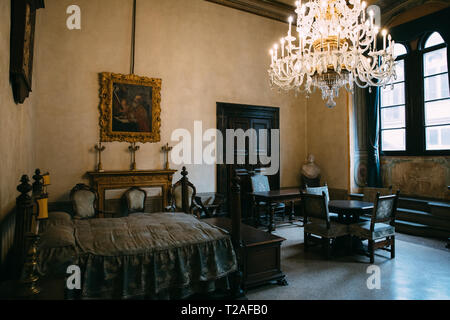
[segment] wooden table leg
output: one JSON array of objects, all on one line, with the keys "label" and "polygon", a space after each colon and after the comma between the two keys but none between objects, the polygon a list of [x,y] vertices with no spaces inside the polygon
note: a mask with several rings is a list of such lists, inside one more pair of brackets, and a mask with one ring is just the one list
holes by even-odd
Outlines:
[{"label": "wooden table leg", "polygon": [[255,217],[255,227],[258,227],[260,224],[260,206],[259,201],[255,200],[254,201],[256,209],[256,212],[254,212],[255,216],[254,219]]},{"label": "wooden table leg", "polygon": [[289,218],[290,221],[293,221],[295,217],[294,202],[295,201],[291,201],[291,212]]},{"label": "wooden table leg", "polygon": [[268,231],[270,233],[275,230],[274,217],[275,211],[275,207],[274,205],[273,207],[271,203],[268,203],[269,218],[269,222]]}]

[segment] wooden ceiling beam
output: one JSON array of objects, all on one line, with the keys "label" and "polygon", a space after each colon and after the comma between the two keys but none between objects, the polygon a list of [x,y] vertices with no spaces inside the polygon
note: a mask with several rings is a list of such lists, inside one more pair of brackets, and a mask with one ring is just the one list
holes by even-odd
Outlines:
[{"label": "wooden ceiling beam", "polygon": [[278,1],[270,0],[204,0],[206,1],[218,4],[240,10],[285,23],[288,23],[288,17],[295,14],[295,7]]}]

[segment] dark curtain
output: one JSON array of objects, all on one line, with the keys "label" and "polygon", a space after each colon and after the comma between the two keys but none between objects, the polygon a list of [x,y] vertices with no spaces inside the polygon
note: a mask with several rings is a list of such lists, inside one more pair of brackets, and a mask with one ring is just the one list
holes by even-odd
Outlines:
[{"label": "dark curtain", "polygon": [[379,143],[380,130],[379,125],[380,124],[378,107],[379,101],[380,87],[371,87],[371,93],[367,88],[366,96],[367,118],[367,150],[368,154],[367,173],[367,182],[369,187],[382,187],[382,183],[380,166]]}]

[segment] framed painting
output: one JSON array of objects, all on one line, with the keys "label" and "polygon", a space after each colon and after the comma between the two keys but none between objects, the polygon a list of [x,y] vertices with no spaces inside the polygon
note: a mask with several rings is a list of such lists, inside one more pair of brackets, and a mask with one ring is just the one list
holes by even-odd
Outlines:
[{"label": "framed painting", "polygon": [[13,90],[14,101],[18,104],[22,104],[29,95],[32,88],[32,77],[35,27],[36,15],[36,10],[44,7],[44,0],[15,0],[11,2],[11,11],[10,60],[10,77]]},{"label": "framed painting", "polygon": [[102,142],[119,141],[147,143],[145,142],[160,142],[160,129],[161,121],[160,117],[161,87],[162,79],[143,77],[135,75],[124,75],[104,72],[100,74],[101,88],[100,96],[101,100],[100,107],[100,138]]}]

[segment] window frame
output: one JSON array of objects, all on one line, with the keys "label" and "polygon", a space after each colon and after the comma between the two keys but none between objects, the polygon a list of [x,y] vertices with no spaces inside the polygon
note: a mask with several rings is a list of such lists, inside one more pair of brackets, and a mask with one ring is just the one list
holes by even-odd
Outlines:
[{"label": "window frame", "polygon": [[[438,150],[426,150],[426,143],[425,103],[424,64],[424,55],[429,52],[445,48],[447,48],[447,68],[450,85],[449,42],[439,30],[430,30],[421,34],[422,35],[408,41],[396,41],[407,48],[407,54],[397,57],[396,60],[404,59],[405,63],[405,124],[406,130],[405,134],[406,144],[406,151],[382,151],[382,144],[381,113],[381,89],[379,92],[378,106],[379,118],[379,144],[380,156],[445,156],[450,155],[450,149]],[[425,49],[425,43],[434,32],[438,32],[445,42]],[[415,44],[416,48],[412,48]]]},{"label": "window frame", "polygon": [[[431,77],[435,76],[446,73],[435,74],[430,76],[425,76],[425,69],[424,60],[425,54],[431,52],[445,48],[447,49],[447,60],[448,60],[448,44],[445,41],[441,34],[437,31],[436,31],[443,39],[444,43],[439,44],[426,48],[425,47],[426,43],[431,36],[435,32],[429,32],[424,35],[422,39],[420,49],[420,53],[422,64],[422,73],[421,71],[423,90],[423,110],[424,114],[423,121],[423,130],[424,138],[423,145],[425,154],[441,154],[446,155],[450,154],[450,149],[434,150],[426,150],[426,130],[427,126],[426,124],[425,107],[425,103],[432,101],[426,101],[425,92],[425,79]],[[432,100],[433,103],[435,101],[450,100],[450,96],[446,98],[443,98]],[[450,84],[449,69],[449,65],[447,61],[447,75],[449,78],[449,86]],[[442,125],[435,125],[438,126],[444,126]]]},{"label": "window frame", "polygon": [[[407,53],[396,57],[395,62],[402,60],[404,61],[404,79],[403,83],[405,84],[404,96],[405,94],[405,133],[405,150],[389,150],[383,151],[382,145],[383,141],[382,136],[383,129],[382,128],[382,121],[381,112],[382,108],[381,103],[382,103],[381,94],[381,87],[378,94],[379,96],[378,100],[379,124],[379,145],[380,155],[406,155],[408,148],[408,141],[407,137],[408,129],[408,111],[407,82],[408,74],[407,61],[411,51],[409,43],[403,42],[396,42],[402,45],[406,48]],[[395,81],[394,79],[393,83],[400,83]],[[387,87],[391,85],[389,84]]]}]

